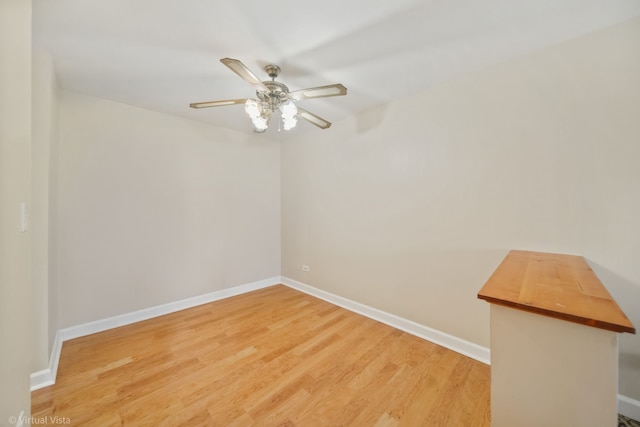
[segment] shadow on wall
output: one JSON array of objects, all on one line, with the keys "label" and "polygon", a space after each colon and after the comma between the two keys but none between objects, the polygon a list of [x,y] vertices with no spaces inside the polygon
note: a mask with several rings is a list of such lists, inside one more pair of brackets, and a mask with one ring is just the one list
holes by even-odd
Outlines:
[{"label": "shadow on wall", "polygon": [[598,277],[637,329],[640,325],[640,311],[637,310],[637,304],[640,303],[640,283],[635,283],[623,277],[599,264],[588,259],[588,263],[592,268]]},{"label": "shadow on wall", "polygon": [[[640,303],[640,284],[635,283],[592,261],[588,260],[591,267],[635,327],[637,331],[640,326],[640,311],[637,307]],[[619,341],[619,387],[620,393],[633,399],[640,400],[640,336],[638,332],[634,335],[626,333],[620,334]]]}]

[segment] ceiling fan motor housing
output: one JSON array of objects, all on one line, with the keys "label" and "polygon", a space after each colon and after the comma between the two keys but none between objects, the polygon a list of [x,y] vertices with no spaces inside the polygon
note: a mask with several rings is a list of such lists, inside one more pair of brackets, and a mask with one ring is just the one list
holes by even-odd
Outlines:
[{"label": "ceiling fan motor housing", "polygon": [[289,90],[287,86],[282,83],[275,81],[263,81],[264,85],[270,90],[268,92],[260,91],[256,91],[256,94],[259,100],[268,104],[271,110],[275,110],[279,107],[281,103],[289,99]]}]

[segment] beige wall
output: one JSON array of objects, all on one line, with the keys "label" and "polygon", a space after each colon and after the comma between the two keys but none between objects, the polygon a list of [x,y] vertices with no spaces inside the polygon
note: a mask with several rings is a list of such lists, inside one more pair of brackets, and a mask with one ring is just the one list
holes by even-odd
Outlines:
[{"label": "beige wall", "polygon": [[30,413],[29,376],[30,372],[31,326],[30,232],[21,232],[20,204],[30,204],[31,89],[31,2],[27,0],[0,0],[0,304],[0,422],[3,426],[11,416],[18,416],[22,410],[27,417]]},{"label": "beige wall", "polygon": [[618,335],[613,332],[560,320],[502,306],[496,304],[490,307],[491,328],[491,425],[496,426],[514,426],[525,427],[558,426],[602,427],[617,425],[618,361]]},{"label": "beige wall", "polygon": [[47,288],[46,292],[48,301],[47,309],[48,317],[47,325],[48,329],[48,348],[51,352],[59,326],[58,306],[59,258],[57,226],[58,222],[58,182],[59,178],[58,155],[58,107],[59,103],[58,94],[58,87],[55,75],[55,65],[47,85],[50,99],[46,100],[50,103],[49,131],[48,188],[48,217],[47,236],[48,242],[47,257],[48,265]]},{"label": "beige wall", "polygon": [[126,105],[60,90],[59,121],[56,237],[58,264],[57,309],[60,329],[280,275],[280,148],[278,143],[256,135],[249,135]]},{"label": "beige wall", "polygon": [[[640,18],[470,75],[334,125],[330,138],[317,131],[282,145],[283,275],[401,316],[482,345],[489,346],[489,305],[476,299],[476,293],[510,248],[581,254],[589,260],[636,326],[640,328],[640,197],[640,119]],[[626,334],[621,337],[620,393],[640,400],[640,338]],[[311,267],[307,274],[300,269],[303,263]]]},{"label": "beige wall", "polygon": [[51,265],[49,261],[50,252],[49,248],[50,200],[50,178],[51,172],[50,163],[51,157],[55,155],[55,143],[56,133],[55,128],[57,103],[55,74],[51,56],[44,52],[33,52],[32,95],[33,102],[32,115],[32,148],[31,152],[32,166],[32,201],[30,213],[32,248],[32,279],[33,327],[32,368],[34,372],[48,368],[51,346],[50,335],[56,330],[55,324],[49,325],[53,313],[49,312],[50,287],[55,291],[55,281],[49,281]]}]

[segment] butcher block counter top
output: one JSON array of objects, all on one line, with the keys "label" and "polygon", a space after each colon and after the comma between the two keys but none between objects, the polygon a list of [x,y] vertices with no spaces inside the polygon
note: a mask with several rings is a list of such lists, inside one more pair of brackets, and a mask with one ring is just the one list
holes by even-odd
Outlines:
[{"label": "butcher block counter top", "polygon": [[626,332],[635,334],[635,328],[586,262],[582,256],[512,250],[505,258],[479,292],[477,297],[491,303],[615,332]]}]

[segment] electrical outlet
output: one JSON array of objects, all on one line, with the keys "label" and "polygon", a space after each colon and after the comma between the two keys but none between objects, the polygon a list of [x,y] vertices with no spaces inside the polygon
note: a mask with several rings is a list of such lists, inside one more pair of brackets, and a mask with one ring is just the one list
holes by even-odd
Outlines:
[{"label": "electrical outlet", "polygon": [[24,233],[28,231],[29,223],[29,212],[26,203],[21,203],[20,206],[20,232]]},{"label": "electrical outlet", "polygon": [[305,265],[302,265],[302,271],[307,272],[309,272],[310,271],[309,266]]}]

